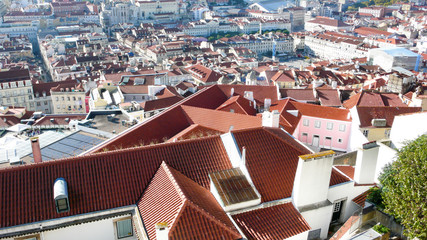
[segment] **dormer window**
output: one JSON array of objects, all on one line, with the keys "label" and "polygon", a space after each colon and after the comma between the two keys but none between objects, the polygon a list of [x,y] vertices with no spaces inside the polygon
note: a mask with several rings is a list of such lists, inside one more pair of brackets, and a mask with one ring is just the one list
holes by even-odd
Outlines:
[{"label": "dormer window", "polygon": [[54,197],[56,209],[58,213],[66,212],[70,210],[69,203],[67,184],[64,178],[59,178],[55,180],[54,185]]}]

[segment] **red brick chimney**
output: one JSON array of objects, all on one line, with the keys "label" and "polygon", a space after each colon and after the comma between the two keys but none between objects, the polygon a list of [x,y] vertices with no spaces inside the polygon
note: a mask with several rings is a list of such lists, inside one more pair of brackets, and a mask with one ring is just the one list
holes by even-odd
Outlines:
[{"label": "red brick chimney", "polygon": [[42,161],[42,156],[39,142],[39,138],[37,137],[33,137],[31,138],[30,138],[32,150],[33,153],[34,163],[41,163]]}]

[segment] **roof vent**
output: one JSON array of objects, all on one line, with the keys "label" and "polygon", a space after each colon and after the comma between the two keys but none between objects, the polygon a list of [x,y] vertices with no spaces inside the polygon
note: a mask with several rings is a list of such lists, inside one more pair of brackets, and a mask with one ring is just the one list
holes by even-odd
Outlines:
[{"label": "roof vent", "polygon": [[70,121],[70,118],[65,118],[65,121],[68,122]]},{"label": "roof vent", "polygon": [[64,178],[59,178],[55,180],[53,192],[54,192],[54,197],[56,209],[58,213],[66,212],[70,210],[69,203],[68,192],[67,187],[67,183]]},{"label": "roof vent", "polygon": [[50,121],[51,122],[53,123],[54,122],[54,118],[51,118]]}]

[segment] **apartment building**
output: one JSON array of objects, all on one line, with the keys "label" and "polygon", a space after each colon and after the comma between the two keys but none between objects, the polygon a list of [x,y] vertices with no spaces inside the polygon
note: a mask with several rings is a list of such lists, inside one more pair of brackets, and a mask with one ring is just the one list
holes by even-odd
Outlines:
[{"label": "apartment building", "polygon": [[341,59],[350,60],[356,58],[360,58],[367,57],[369,49],[374,48],[371,46],[363,42],[363,38],[359,38],[333,32],[325,32],[319,33],[309,34],[305,36],[305,51],[308,53],[324,59]]},{"label": "apartment building", "polygon": [[337,20],[332,18],[322,17],[316,17],[315,19],[305,22],[305,30],[308,31],[342,31],[340,30],[348,31],[352,29],[353,28],[352,26],[345,23],[340,20]]},{"label": "apartment building", "polygon": [[14,106],[25,107],[30,111],[34,109],[33,89],[30,75],[29,70],[25,69],[21,70],[0,71],[0,104],[4,106]]},{"label": "apartment building", "polygon": [[51,88],[50,92],[52,100],[53,108],[53,114],[61,114],[82,113],[87,113],[85,101],[85,95],[86,97],[85,91],[81,84],[71,83],[62,83],[55,87]]},{"label": "apartment building", "polygon": [[281,53],[288,53],[293,52],[294,45],[293,38],[287,35],[283,34],[279,34],[271,33],[273,34],[256,35],[252,35],[236,36],[229,38],[224,38],[219,40],[219,42],[227,44],[231,47],[243,47],[249,49],[254,52],[258,54],[262,54],[273,50],[275,44],[276,52]]},{"label": "apartment building", "polygon": [[359,14],[364,15],[369,15],[377,18],[384,17],[385,15],[385,7],[369,6],[371,7],[367,7],[359,8]]}]

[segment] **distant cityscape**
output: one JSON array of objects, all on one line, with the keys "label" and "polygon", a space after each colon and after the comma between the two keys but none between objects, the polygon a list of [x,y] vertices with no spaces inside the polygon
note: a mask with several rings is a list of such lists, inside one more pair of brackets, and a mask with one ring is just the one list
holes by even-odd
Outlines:
[{"label": "distant cityscape", "polygon": [[383,191],[386,177],[401,159],[406,145],[427,135],[427,4],[424,0],[163,0],[3,0],[0,6],[0,239],[16,240],[85,239],[137,240],[228,239],[268,240],[297,239],[423,239],[427,233],[422,230],[426,217],[421,213],[408,222],[392,212]]}]

